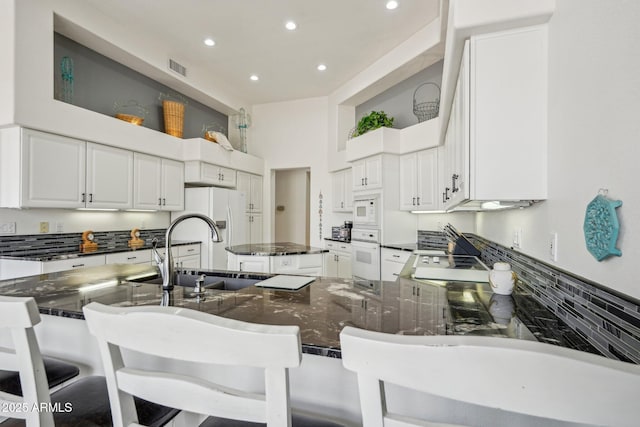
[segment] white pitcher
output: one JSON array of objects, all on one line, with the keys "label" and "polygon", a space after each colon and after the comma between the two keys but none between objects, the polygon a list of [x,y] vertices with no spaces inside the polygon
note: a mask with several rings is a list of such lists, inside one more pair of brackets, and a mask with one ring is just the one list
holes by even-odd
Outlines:
[{"label": "white pitcher", "polygon": [[503,262],[496,262],[493,266],[493,270],[490,271],[489,280],[491,286],[494,293],[502,295],[509,295],[511,294],[517,278],[516,273],[511,270],[510,264]]}]

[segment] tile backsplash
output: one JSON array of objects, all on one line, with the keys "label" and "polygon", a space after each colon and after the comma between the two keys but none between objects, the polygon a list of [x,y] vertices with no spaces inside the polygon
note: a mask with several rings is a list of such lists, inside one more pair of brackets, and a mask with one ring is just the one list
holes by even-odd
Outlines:
[{"label": "tile backsplash", "polygon": [[510,263],[514,271],[518,274],[520,286],[525,286],[535,299],[546,307],[604,355],[610,358],[640,364],[640,302],[597,284],[495,243],[478,236],[464,233],[467,238],[482,252],[481,259],[489,268],[494,262],[501,261]]},{"label": "tile backsplash", "polygon": [[[11,256],[21,256],[25,255],[36,256],[50,255],[78,252],[80,243],[82,242],[82,233],[61,233],[59,234],[44,234],[0,236],[0,255]],[[131,238],[129,229],[122,231],[94,232],[95,240],[101,249],[110,249],[120,247],[126,247],[128,242]],[[140,238],[149,244],[154,237],[159,239],[159,244],[163,246],[166,229],[149,229],[147,230],[140,230]]]}]

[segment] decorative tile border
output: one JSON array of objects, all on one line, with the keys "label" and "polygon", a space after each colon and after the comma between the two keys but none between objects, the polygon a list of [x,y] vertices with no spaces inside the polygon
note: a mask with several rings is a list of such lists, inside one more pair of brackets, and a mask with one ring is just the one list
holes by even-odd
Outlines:
[{"label": "decorative tile border", "polygon": [[448,241],[444,233],[438,231],[418,230],[417,235],[417,239],[418,247],[425,247],[441,249],[447,250]]},{"label": "decorative tile border", "polygon": [[[0,256],[43,256],[77,252],[79,251],[79,246],[82,240],[82,233],[62,233],[58,234],[44,234],[0,236]],[[130,238],[130,230],[124,230],[121,231],[94,232],[95,240],[101,249],[112,249],[122,247],[126,247]],[[149,244],[154,237],[158,238],[160,245],[164,245],[165,229],[150,229],[148,230],[140,230],[140,238]]]},{"label": "decorative tile border", "polygon": [[472,234],[464,234],[482,251],[481,260],[489,266],[498,261],[508,262],[519,277],[519,285],[524,286],[537,300],[607,357],[633,363],[640,364],[640,302],[593,282],[556,268],[538,260]]}]

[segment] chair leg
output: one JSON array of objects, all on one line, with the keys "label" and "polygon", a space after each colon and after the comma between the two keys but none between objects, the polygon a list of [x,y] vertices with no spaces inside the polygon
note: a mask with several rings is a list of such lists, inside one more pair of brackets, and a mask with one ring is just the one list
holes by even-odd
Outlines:
[{"label": "chair leg", "polygon": [[358,374],[358,384],[360,400],[362,408],[363,425],[369,427],[384,427],[384,417],[387,411],[386,406],[384,388],[384,384],[376,378],[366,376],[362,374]]}]

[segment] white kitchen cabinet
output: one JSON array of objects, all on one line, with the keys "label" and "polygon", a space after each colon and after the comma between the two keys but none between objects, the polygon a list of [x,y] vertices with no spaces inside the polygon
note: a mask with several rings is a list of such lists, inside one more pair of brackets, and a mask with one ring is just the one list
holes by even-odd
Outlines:
[{"label": "white kitchen cabinet", "polygon": [[252,244],[257,243],[261,243],[263,239],[262,235],[263,233],[263,215],[259,213],[251,213],[249,212],[245,214],[246,221],[245,223],[246,237],[247,243]]},{"label": "white kitchen cabinet", "polygon": [[197,161],[185,162],[185,183],[204,185],[209,185],[221,187],[227,187],[231,188],[236,187],[237,183],[235,170],[213,164]]},{"label": "white kitchen cabinet", "polygon": [[134,153],[134,209],[149,209],[154,210],[177,211],[184,209],[184,167],[182,162],[175,161],[145,154]]},{"label": "white kitchen cabinet", "polygon": [[409,258],[412,254],[412,252],[387,248],[381,248],[381,280],[388,281],[396,281]]},{"label": "white kitchen cabinet", "polygon": [[91,143],[86,144],[86,184],[85,205],[89,208],[105,208],[130,209],[133,205],[133,152],[109,146]]},{"label": "white kitchen cabinet", "polygon": [[440,191],[445,209],[472,209],[481,206],[483,201],[495,201],[502,202],[547,199],[547,29],[543,25],[474,36],[465,44],[454,96],[450,120],[445,138],[446,153],[445,172],[441,174]]},{"label": "white kitchen cabinet", "polygon": [[332,174],[332,187],[333,191],[332,208],[334,212],[353,212],[353,186],[352,169],[350,168]]},{"label": "white kitchen cabinet", "polygon": [[426,332],[446,335],[445,314],[442,308],[446,307],[446,288],[440,286],[421,283],[407,279],[399,279],[402,281],[400,289],[400,309],[399,324],[401,333],[408,334],[423,334]]},{"label": "white kitchen cabinet", "polygon": [[299,254],[293,255],[271,256],[270,259],[270,273],[275,274],[296,274],[314,276],[321,276],[323,271],[323,255],[320,253],[316,254]]},{"label": "white kitchen cabinet", "polygon": [[105,262],[107,265],[112,264],[151,264],[151,250],[148,249],[144,250],[139,250],[106,254]]},{"label": "white kitchen cabinet", "polygon": [[228,269],[230,270],[246,272],[250,272],[269,273],[270,265],[269,256],[236,255],[236,254],[229,253],[228,260]]},{"label": "white kitchen cabinet", "polygon": [[437,195],[439,182],[438,177],[438,152],[437,148],[430,149],[404,155],[400,157],[400,209],[406,211],[423,210],[436,210],[439,206]]},{"label": "white kitchen cabinet", "polygon": [[353,172],[352,176],[353,188],[354,191],[361,190],[377,189],[382,187],[382,172],[383,160],[381,155],[377,155],[357,161],[353,162],[352,167]]},{"label": "white kitchen cabinet", "polygon": [[325,241],[325,249],[329,249],[329,252],[324,254],[324,276],[329,277],[352,278],[351,259],[351,243],[331,241]]},{"label": "white kitchen cabinet", "polygon": [[95,266],[105,265],[106,262],[105,255],[93,255],[89,256],[85,256],[62,260],[45,261],[40,263],[42,266],[42,273],[49,273]]},{"label": "white kitchen cabinet", "polygon": [[[174,263],[175,269],[199,269],[201,266],[200,260],[201,244],[197,243],[196,244],[182,245],[176,245],[172,246],[171,251]],[[158,253],[165,258],[165,250],[164,247],[158,249]],[[151,265],[157,266],[152,253],[151,254]]]},{"label": "white kitchen cabinet", "polygon": [[262,212],[262,208],[263,188],[262,190],[263,180],[261,176],[238,171],[237,174],[237,190],[244,192],[246,195],[246,212]]},{"label": "white kitchen cabinet", "polygon": [[133,152],[126,150],[27,129],[12,128],[3,130],[0,139],[3,154],[0,160],[0,179],[3,183],[3,190],[0,195],[0,207],[56,208],[103,208],[128,209],[133,206]]}]

